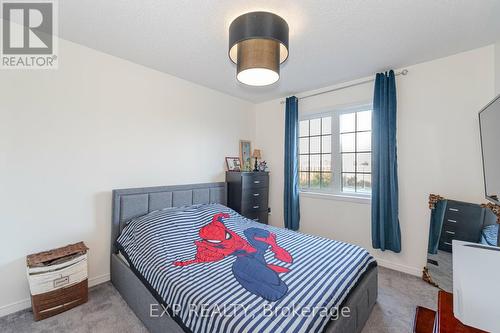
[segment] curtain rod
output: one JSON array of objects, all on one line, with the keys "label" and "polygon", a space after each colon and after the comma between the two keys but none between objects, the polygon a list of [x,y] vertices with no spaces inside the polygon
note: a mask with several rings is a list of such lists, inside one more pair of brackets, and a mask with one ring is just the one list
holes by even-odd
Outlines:
[{"label": "curtain rod", "polygon": [[[348,88],[368,83],[375,81],[374,77],[373,79],[369,79],[351,84],[320,92],[300,97],[298,97],[298,100],[300,100],[320,95],[345,89]],[[403,69],[402,71],[398,72],[395,73],[395,77],[400,75],[405,76],[409,73],[407,69]],[[286,100],[282,100],[281,99],[280,104],[284,104]]]}]

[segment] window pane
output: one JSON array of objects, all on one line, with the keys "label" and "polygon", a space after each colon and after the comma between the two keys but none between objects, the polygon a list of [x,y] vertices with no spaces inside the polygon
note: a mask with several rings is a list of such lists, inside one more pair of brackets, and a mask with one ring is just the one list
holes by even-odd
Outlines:
[{"label": "window pane", "polygon": [[342,174],[342,191],[347,192],[355,192],[355,184],[356,178],[354,173],[346,173]]},{"label": "window pane", "polygon": [[313,189],[315,188],[316,189],[320,188],[320,175],[322,175],[318,172],[311,172],[310,175],[310,188]]},{"label": "window pane", "polygon": [[320,171],[320,155],[310,155],[310,171]]},{"label": "window pane", "polygon": [[309,136],[309,120],[299,121],[299,135],[300,137]]},{"label": "window pane", "polygon": [[341,134],[341,152],[354,152],[355,150],[355,134],[353,133],[349,134]]},{"label": "window pane", "polygon": [[300,138],[299,141],[299,153],[301,154],[305,154],[309,153],[309,138]]},{"label": "window pane", "polygon": [[320,153],[320,141],[321,137],[310,137],[310,153]]},{"label": "window pane", "polygon": [[321,118],[316,118],[318,119],[314,119],[310,120],[310,134],[311,136],[316,135],[320,135],[321,127]]},{"label": "window pane", "polygon": [[372,111],[364,111],[362,112],[358,112],[357,115],[357,131],[367,131],[371,130]]},{"label": "window pane", "polygon": [[370,173],[371,171],[371,153],[358,153],[357,156],[357,172],[363,172]]},{"label": "window pane", "polygon": [[299,160],[300,158],[299,169],[301,171],[309,171],[309,155],[300,155]]},{"label": "window pane", "polygon": [[323,154],[322,156],[321,154],[322,170],[320,171],[331,171],[331,154]]},{"label": "window pane", "polygon": [[342,154],[342,172],[355,172],[355,154],[353,153],[350,153],[346,154]]},{"label": "window pane", "polygon": [[357,192],[366,193],[371,193],[371,174],[357,174]]},{"label": "window pane", "polygon": [[330,173],[322,173],[321,176],[321,188],[331,188],[332,186],[332,174]]},{"label": "window pane", "polygon": [[330,135],[325,135],[327,136],[322,136],[322,153],[331,153],[331,144],[332,136]]},{"label": "window pane", "polygon": [[323,135],[327,134],[331,134],[331,125],[332,121],[331,117],[325,117],[323,118],[322,119],[322,133]]},{"label": "window pane", "polygon": [[350,132],[354,132],[355,130],[355,113],[346,113],[348,114],[344,114],[340,115],[340,133]]},{"label": "window pane", "polygon": [[307,187],[308,187],[308,173],[306,172],[300,172],[299,177],[299,186],[304,188]]},{"label": "window pane", "polygon": [[362,133],[357,133],[357,151],[371,151],[371,132],[360,132]]}]

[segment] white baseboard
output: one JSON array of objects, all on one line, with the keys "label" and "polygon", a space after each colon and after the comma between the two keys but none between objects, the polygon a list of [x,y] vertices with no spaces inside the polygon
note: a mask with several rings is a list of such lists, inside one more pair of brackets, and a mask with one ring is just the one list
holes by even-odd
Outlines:
[{"label": "white baseboard", "polygon": [[28,299],[26,299],[11,303],[0,307],[0,317],[2,317],[25,309],[31,307],[31,301],[28,297]]},{"label": "white baseboard", "polygon": [[[2,317],[31,307],[31,302],[30,298],[28,298],[23,300],[17,301],[0,307],[0,317]],[[89,279],[88,284],[89,282],[89,287],[93,287],[100,284],[104,283],[110,280],[110,273],[105,274],[95,277]]]},{"label": "white baseboard", "polygon": [[89,279],[89,287],[92,287],[106,282],[110,280],[110,273],[108,273],[96,277],[90,278]]},{"label": "white baseboard", "polygon": [[395,263],[382,259],[376,258],[377,263],[382,267],[383,267],[398,271],[412,275],[419,277],[423,276],[422,275],[422,269],[404,265]]}]

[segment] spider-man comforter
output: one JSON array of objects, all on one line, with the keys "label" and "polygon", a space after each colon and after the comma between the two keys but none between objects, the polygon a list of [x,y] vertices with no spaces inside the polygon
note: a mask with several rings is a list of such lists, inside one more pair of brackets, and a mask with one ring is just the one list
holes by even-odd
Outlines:
[{"label": "spider-man comforter", "polygon": [[134,270],[157,295],[185,330],[195,332],[321,332],[328,322],[330,316],[338,308],[349,292],[369,266],[376,263],[366,250],[357,246],[260,224],[243,217],[227,207],[217,204],[211,204],[178,209],[168,209],[151,213],[130,222],[117,240],[118,245]]}]

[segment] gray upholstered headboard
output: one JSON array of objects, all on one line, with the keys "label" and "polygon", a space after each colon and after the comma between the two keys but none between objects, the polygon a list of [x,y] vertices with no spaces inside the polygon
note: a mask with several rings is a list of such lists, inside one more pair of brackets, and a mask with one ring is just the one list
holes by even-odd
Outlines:
[{"label": "gray upholstered headboard", "polygon": [[221,182],[211,183],[187,185],[151,187],[113,190],[112,215],[111,246],[112,253],[117,253],[115,242],[128,221],[134,218],[156,210],[166,208],[187,206],[195,204],[218,203],[226,205],[226,183]]}]

